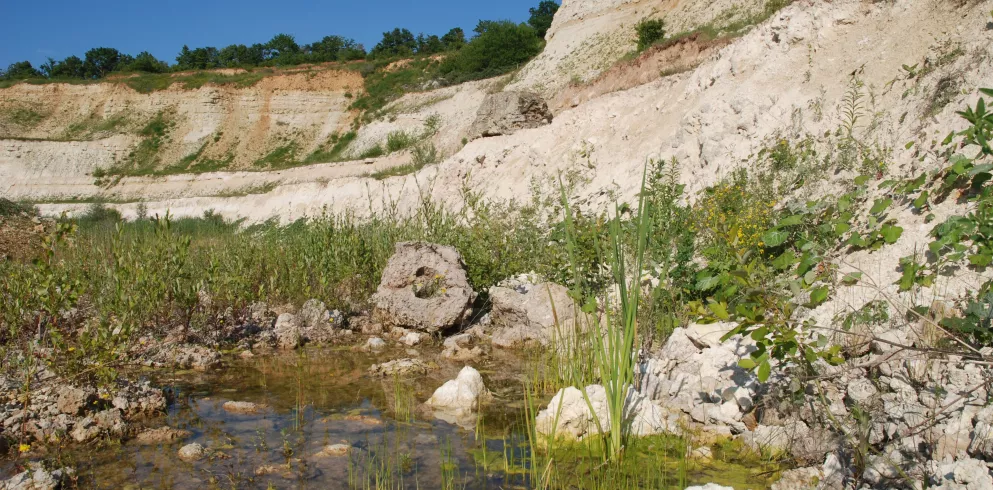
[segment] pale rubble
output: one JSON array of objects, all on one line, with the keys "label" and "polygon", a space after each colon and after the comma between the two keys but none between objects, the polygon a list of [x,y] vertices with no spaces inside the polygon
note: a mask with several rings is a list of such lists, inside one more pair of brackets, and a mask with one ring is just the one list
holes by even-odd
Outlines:
[{"label": "pale rubble", "polygon": [[47,470],[37,463],[31,463],[28,469],[15,475],[8,479],[0,481],[0,490],[55,490],[66,487],[75,473],[73,469],[69,468],[63,468],[52,471]]}]

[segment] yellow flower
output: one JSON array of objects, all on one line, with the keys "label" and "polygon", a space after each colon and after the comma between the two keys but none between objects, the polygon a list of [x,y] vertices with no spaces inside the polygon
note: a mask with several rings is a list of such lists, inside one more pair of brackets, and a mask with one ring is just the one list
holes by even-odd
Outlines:
[{"label": "yellow flower", "polygon": [[29,444],[20,444],[19,447],[19,453],[25,453],[29,452],[31,448]]},{"label": "yellow flower", "polygon": [[76,350],[75,347],[69,347],[68,350],[70,352],[74,352]]}]

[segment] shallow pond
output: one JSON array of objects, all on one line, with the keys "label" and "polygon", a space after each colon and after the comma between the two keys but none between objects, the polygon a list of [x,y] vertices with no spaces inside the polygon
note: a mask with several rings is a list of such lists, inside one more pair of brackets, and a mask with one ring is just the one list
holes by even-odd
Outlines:
[{"label": "shallow pond", "polygon": [[[211,372],[147,373],[157,385],[173,390],[174,400],[166,415],[146,422],[151,426],[164,425],[193,432],[192,437],[172,445],[142,446],[133,442],[71,451],[69,456],[81,474],[81,488],[324,488],[534,488],[548,482],[554,487],[641,488],[678,488],[687,484],[717,482],[743,489],[767,488],[776,468],[762,465],[712,461],[702,465],[678,456],[686,450],[678,438],[657,438],[639,442],[628,453],[626,464],[617,470],[604,471],[589,448],[577,448],[537,460],[530,458],[527,441],[521,360],[492,359],[478,366],[494,396],[475,425],[462,428],[430,417],[418,408],[444,380],[453,378],[461,366],[439,361],[439,367],[424,378],[409,380],[369,378],[367,371],[371,364],[403,356],[402,351],[373,357],[343,349],[310,349],[296,353],[250,359],[231,359],[226,368]],[[176,454],[181,445],[196,442],[208,448],[208,457],[192,464],[181,461]],[[221,408],[226,401],[247,401],[265,406],[255,414],[233,414]],[[350,446],[348,455],[324,455],[322,449],[335,443]]]}]

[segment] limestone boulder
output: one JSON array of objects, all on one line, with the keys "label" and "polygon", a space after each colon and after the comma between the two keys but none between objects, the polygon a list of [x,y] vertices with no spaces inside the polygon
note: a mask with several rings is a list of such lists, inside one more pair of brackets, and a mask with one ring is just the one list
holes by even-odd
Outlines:
[{"label": "limestone boulder", "polygon": [[534,345],[548,346],[560,339],[570,338],[578,327],[582,327],[582,322],[577,322],[577,307],[564,286],[552,283],[531,284],[514,287],[494,287],[489,290],[492,307],[490,315],[494,331],[491,342],[497,347],[512,348]]},{"label": "limestone boulder", "polygon": [[530,92],[501,92],[487,96],[478,110],[476,119],[469,131],[472,139],[513,134],[519,130],[535,128],[552,123],[553,117],[546,102],[540,95]]},{"label": "limestone boulder", "polygon": [[374,319],[387,327],[398,327],[432,333],[462,324],[466,321],[470,313],[475,294],[470,285],[462,258],[455,248],[422,242],[405,242],[398,244],[383,273],[381,284],[372,299],[375,306],[373,313]]},{"label": "limestone boulder", "polygon": [[[547,408],[539,413],[536,419],[536,429],[538,433],[566,439],[579,440],[586,436],[600,433],[601,428],[604,432],[609,432],[611,423],[611,415],[608,408],[607,392],[602,385],[590,385],[585,388],[585,394],[577,388],[571,387],[561,390],[552,398]],[[625,425],[629,428],[631,436],[645,436],[678,431],[678,417],[635,390],[630,389],[626,398],[624,408]]]},{"label": "limestone boulder", "polygon": [[478,410],[480,401],[489,396],[489,392],[485,387],[482,377],[478,371],[472,367],[466,366],[460,372],[456,379],[447,382],[436,390],[426,403],[430,407],[437,410],[451,411],[459,413],[470,413]]}]

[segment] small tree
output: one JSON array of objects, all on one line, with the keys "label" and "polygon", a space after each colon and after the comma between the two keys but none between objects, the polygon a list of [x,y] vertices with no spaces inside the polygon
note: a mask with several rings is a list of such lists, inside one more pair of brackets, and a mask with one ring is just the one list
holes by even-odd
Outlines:
[{"label": "small tree", "polygon": [[664,20],[658,19],[644,19],[636,25],[636,31],[638,38],[638,51],[642,51],[664,39],[666,33]]},{"label": "small tree", "polygon": [[462,48],[466,43],[466,36],[464,30],[461,28],[457,27],[452,29],[441,38],[442,43],[445,45],[445,51],[456,51]]},{"label": "small tree", "polygon": [[529,11],[531,15],[528,24],[535,30],[538,37],[544,38],[547,32],[550,28],[555,14],[559,8],[559,4],[552,0],[542,0],[537,8],[531,8]]},{"label": "small tree", "polygon": [[385,58],[397,56],[411,56],[416,50],[418,46],[416,38],[410,30],[397,28],[392,31],[383,33],[383,38],[380,43],[375,46],[370,55],[376,58]]}]

